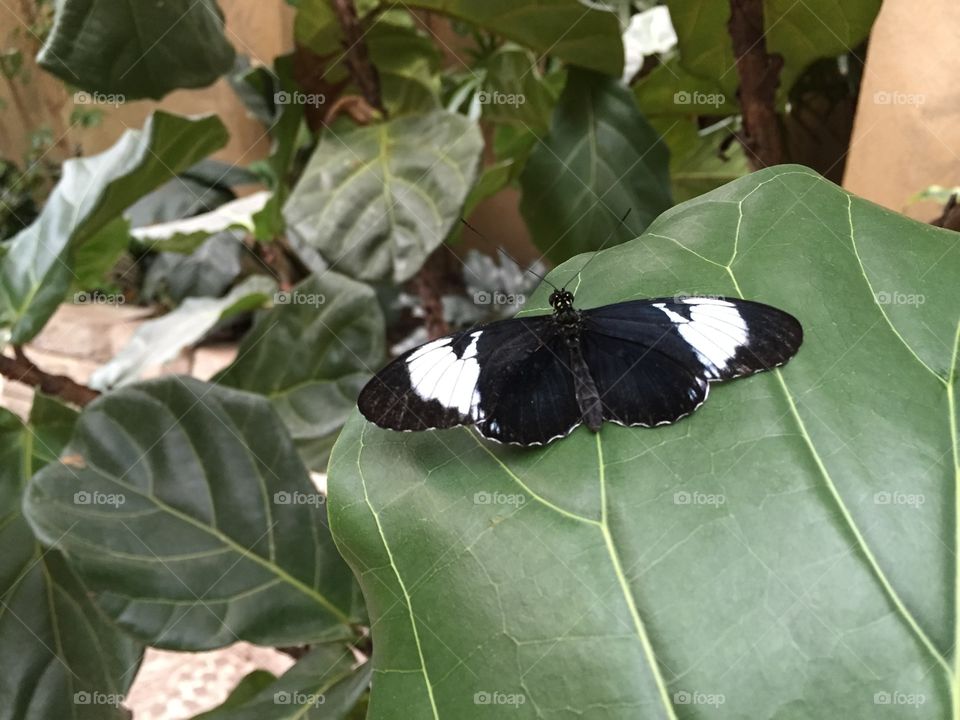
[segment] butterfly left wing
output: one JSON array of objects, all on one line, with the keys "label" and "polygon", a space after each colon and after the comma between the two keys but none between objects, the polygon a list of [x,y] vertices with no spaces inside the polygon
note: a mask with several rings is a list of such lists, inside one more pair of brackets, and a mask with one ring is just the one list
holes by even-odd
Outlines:
[{"label": "butterfly left wing", "polygon": [[624,302],[584,311],[583,354],[600,394],[604,419],[627,425],[653,426],[673,422],[694,411],[707,398],[709,382],[736,378],[782,365],[798,351],[803,337],[801,324],[788,313],[761,303],[731,298],[662,298]]},{"label": "butterfly left wing", "polygon": [[508,382],[528,360],[552,340],[555,330],[550,315],[506,320],[440,338],[405,353],[383,368],[362,390],[358,400],[358,407],[367,419],[386,429],[409,431],[447,428],[477,423],[485,435],[483,421],[491,420],[495,429],[501,426],[493,418],[493,410],[505,395],[515,392],[526,395],[531,391],[523,387],[507,388]]}]

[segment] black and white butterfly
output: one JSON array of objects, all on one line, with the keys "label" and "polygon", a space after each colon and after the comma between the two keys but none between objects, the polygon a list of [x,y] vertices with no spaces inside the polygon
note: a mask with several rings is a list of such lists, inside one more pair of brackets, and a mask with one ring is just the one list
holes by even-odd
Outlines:
[{"label": "black and white butterfly", "polygon": [[437,339],[403,354],[380,371],[363,389],[357,403],[364,417],[383,428],[411,432],[473,424],[484,438],[526,446],[541,445],[563,437],[583,423],[596,433],[605,420],[626,426],[651,427],[675,422],[696,410],[708,396],[709,383],[745,376],[784,364],[799,350],[803,335],[801,324],[790,314],[759,302],[720,297],[655,298],[618,303],[582,311],[573,308],[574,295],[562,287],[549,296],[553,314],[504,320]]}]

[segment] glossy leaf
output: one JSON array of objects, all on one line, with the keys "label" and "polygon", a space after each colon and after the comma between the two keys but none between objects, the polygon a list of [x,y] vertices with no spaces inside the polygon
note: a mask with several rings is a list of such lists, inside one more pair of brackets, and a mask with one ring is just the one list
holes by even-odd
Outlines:
[{"label": "glossy leaf", "polygon": [[217,377],[216,381],[225,385],[266,395],[289,430],[306,465],[313,470],[325,468],[330,449],[341,427],[354,408],[359,391],[385,359],[385,322],[374,291],[368,286],[330,271],[304,281],[290,291],[278,295],[273,309],[261,316],[252,330],[246,334],[238,350],[238,359]]},{"label": "glossy leaf", "polygon": [[95,594],[100,609],[124,629],[156,646],[182,650],[210,649],[243,640],[266,645],[290,645],[352,637],[353,583],[327,532],[323,496],[316,492],[282,424],[265,399],[187,378],[169,377],[113,391],[85,408],[63,461],[47,466],[31,480],[24,503],[24,513],[39,538],[69,555],[71,566]]},{"label": "glossy leaf", "polygon": [[341,720],[348,717],[362,694],[370,683],[371,669],[369,662],[359,662],[346,646],[332,644],[315,647],[282,676],[242,704],[215,710],[202,716],[203,720]]},{"label": "glossy leaf", "polygon": [[[522,193],[521,209],[535,243],[549,259],[559,263],[579,252],[616,244],[634,236],[671,204],[668,168],[669,156],[666,147],[638,110],[631,94],[617,80],[578,70],[571,69],[566,87],[554,112],[549,135],[533,149],[520,178]],[[619,220],[629,209],[631,213],[624,225]]]},{"label": "glossy leaf", "polygon": [[[401,705],[407,718],[561,717],[620,718],[950,718],[956,685],[957,484],[960,479],[957,388],[960,352],[960,256],[956,234],[907,219],[851,195],[800,166],[781,166],[745,177],[667,211],[637,240],[601,252],[576,279],[588,257],[579,256],[550,273],[555,285],[570,280],[582,309],[640,297],[696,293],[742,295],[795,313],[806,329],[799,355],[779,370],[716,386],[706,404],[688,419],[656,430],[605,425],[598,435],[584,428],[542,449],[524,450],[488,444],[468,429],[399,435],[351,417],[334,450],[330,470],[330,520],[338,545],[359,577],[371,611],[375,673],[369,718],[388,718]],[[547,290],[541,288],[527,304],[529,313],[545,313]]]},{"label": "glossy leaf", "polygon": [[119,706],[139,666],[142,647],[108,622],[97,609],[85,588],[58,551],[40,546],[20,512],[21,493],[31,474],[56,458],[70,435],[77,413],[42,395],[37,395],[27,424],[0,408],[0,552],[0,664],[5,669],[0,675],[0,717],[4,720],[44,720],[61,717],[82,720],[112,720],[127,717]]},{"label": "glossy leaf", "polygon": [[291,233],[337,271],[367,281],[392,279],[396,283],[407,281],[417,272],[431,252],[442,243],[457,220],[477,173],[483,141],[477,124],[460,115],[439,111],[423,115],[407,115],[378,125],[324,133],[284,212]]},{"label": "glossy leaf", "polygon": [[160,99],[173,89],[205,87],[230,69],[234,60],[234,49],[223,34],[223,19],[215,0],[168,0],[158,3],[118,3],[107,0],[62,0],[58,3],[54,25],[38,58],[40,65],[67,83],[90,92],[118,96],[118,103],[143,98]]},{"label": "glossy leaf", "polygon": [[[0,327],[8,326],[10,342],[23,343],[36,335],[63,300],[72,284],[82,279],[74,268],[85,245],[104,239],[101,232],[118,218],[124,209],[168,179],[226,143],[227,133],[221,121],[213,116],[191,119],[155,112],[140,131],[127,131],[115,145],[100,155],[68,160],[63,165],[62,176],[36,221],[12,239],[0,263]],[[115,243],[109,243],[115,260],[119,250]],[[108,259],[99,258],[100,267],[109,266]]]}]

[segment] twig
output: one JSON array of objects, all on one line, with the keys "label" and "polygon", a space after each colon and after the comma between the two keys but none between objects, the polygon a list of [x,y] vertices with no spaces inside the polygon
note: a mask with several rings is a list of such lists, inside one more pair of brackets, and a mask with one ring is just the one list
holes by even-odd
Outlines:
[{"label": "twig", "polygon": [[784,142],[775,103],[783,61],[782,55],[767,53],[764,28],[763,0],[730,0],[731,12],[728,28],[732,41],[740,83],[738,94],[743,120],[743,141],[751,166],[754,170],[783,163],[785,159]]},{"label": "twig", "polygon": [[0,375],[21,383],[37,388],[46,394],[58,397],[70,403],[82,407],[88,404],[99,396],[100,392],[76,382],[67,376],[50,374],[40,369],[27,358],[20,346],[14,346],[14,359],[0,353]]},{"label": "twig", "polygon": [[376,68],[371,62],[356,8],[352,0],[330,0],[344,34],[343,40],[346,56],[345,60],[352,77],[359,87],[368,104],[386,116],[386,110],[383,104],[379,76]]}]

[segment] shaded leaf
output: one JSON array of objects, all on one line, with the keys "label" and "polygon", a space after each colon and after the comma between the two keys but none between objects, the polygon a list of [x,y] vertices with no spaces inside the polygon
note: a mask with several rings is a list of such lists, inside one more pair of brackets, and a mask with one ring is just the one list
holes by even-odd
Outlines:
[{"label": "shaded leaf", "polygon": [[339,720],[346,718],[370,683],[371,669],[369,662],[359,664],[350,650],[345,646],[332,644],[315,647],[277,680],[241,705],[218,709],[198,717],[194,720],[260,720],[265,717],[274,720]]},{"label": "shaded leaf", "polygon": [[417,272],[430,253],[443,242],[456,220],[477,174],[483,141],[477,124],[459,115],[440,111],[427,114],[403,116],[378,125],[322,134],[319,144],[284,210],[290,232],[340,272],[367,281],[391,279],[398,283],[408,280]]},{"label": "shaded leaf", "polygon": [[[957,388],[960,352],[960,247],[954,234],[913,221],[855,197],[800,166],[780,166],[748,176],[665,212],[639,239],[601,252],[573,284],[579,308],[680,292],[739,295],[779,306],[800,318],[807,338],[798,355],[783,369],[715,387],[703,408],[677,424],[652,430],[605,425],[598,435],[584,428],[543,449],[523,450],[488,444],[466,429],[399,435],[350,418],[332,454],[329,489],[331,524],[339,546],[357,572],[370,608],[375,655],[370,720],[391,717],[391,707],[403,706],[406,718],[483,718],[497,711],[474,698],[523,698],[499,713],[509,717],[672,718],[852,718],[949,717],[956,684],[956,485],[960,477]],[[573,279],[588,258],[580,256],[550,273],[555,285]],[[545,313],[547,290],[540,289],[528,304],[531,313]]]},{"label": "shaded leaf", "polygon": [[615,14],[599,7],[573,0],[487,0],[480,2],[473,0],[413,0],[407,5],[440,12],[503,36],[535,51],[540,55],[552,55],[568,63],[618,77],[622,74],[624,53],[619,21]]},{"label": "shaded leaf", "polygon": [[306,465],[312,469],[323,469],[336,436],[348,416],[354,409],[359,391],[385,359],[385,322],[374,292],[370,287],[331,271],[306,279],[289,292],[279,294],[272,310],[260,316],[252,330],[246,334],[238,350],[238,359],[215,378],[221,384],[266,395],[289,430]]},{"label": "shaded leaf", "polygon": [[226,295],[220,298],[194,297],[188,298],[174,310],[158,318],[147,321],[140,325],[125,346],[108,362],[96,370],[89,379],[89,386],[103,390],[135,381],[146,368],[160,365],[176,357],[181,350],[197,342],[220,321],[236,314],[261,307],[273,295],[277,284],[266,276],[255,275],[236,286]]},{"label": "shaded leaf", "polygon": [[[40,330],[64,298],[71,284],[81,279],[74,269],[77,256],[85,244],[102,240],[101,231],[116,219],[125,208],[172,176],[226,143],[227,132],[220,120],[213,116],[190,119],[158,112],[151,116],[141,131],[127,131],[115,145],[100,155],[68,160],[63,165],[62,176],[36,222],[13,238],[0,262],[0,326],[10,327],[10,342],[25,343]],[[100,258],[101,266],[107,266],[107,259]],[[117,252],[116,244],[110,243],[113,252]]]},{"label": "shaded leaf", "polygon": [[252,699],[260,692],[274,683],[278,678],[268,671],[257,669],[244,676],[221,705],[209,711],[194,716],[193,720],[208,720],[224,713],[228,710],[239,708]]},{"label": "shaded leaf", "polygon": [[[631,230],[643,229],[661,212],[671,205],[668,167],[669,155],[666,147],[638,110],[631,94],[617,80],[571,68],[565,89],[555,110],[549,135],[533,149],[520,178],[522,191],[521,210],[536,245],[551,261],[560,262],[577,253],[621,242],[637,234]],[[619,219],[630,209],[631,213],[624,226]]]},{"label": "shaded leaf", "polygon": [[136,673],[143,648],[112,626],[96,608],[85,589],[58,551],[41,547],[20,512],[21,493],[31,474],[58,457],[76,420],[76,412],[38,393],[27,425],[4,409],[0,409],[0,552],[0,664],[5,669],[0,675],[0,718],[7,720],[43,720],[66,717],[82,720],[112,720],[127,717],[119,705]]},{"label": "shaded leaf", "polygon": [[113,391],[85,407],[69,445],[70,463],[51,464],[31,479],[24,503],[25,514],[39,539],[68,553],[72,568],[96,594],[99,607],[124,629],[155,646],[181,650],[201,650],[224,646],[241,639],[264,645],[285,645],[328,641],[351,636],[349,609],[353,600],[353,583],[326,530],[325,509],[280,421],[265,399],[187,378],[169,377]]},{"label": "shaded leaf", "polygon": [[167,0],[161,3],[117,3],[106,0],[61,0],[58,4],[54,25],[38,57],[39,65],[69,84],[89,91],[121,96],[119,102],[143,98],[160,99],[173,89],[203,87],[209,85],[232,67],[235,52],[223,34],[223,18],[215,0]]}]

